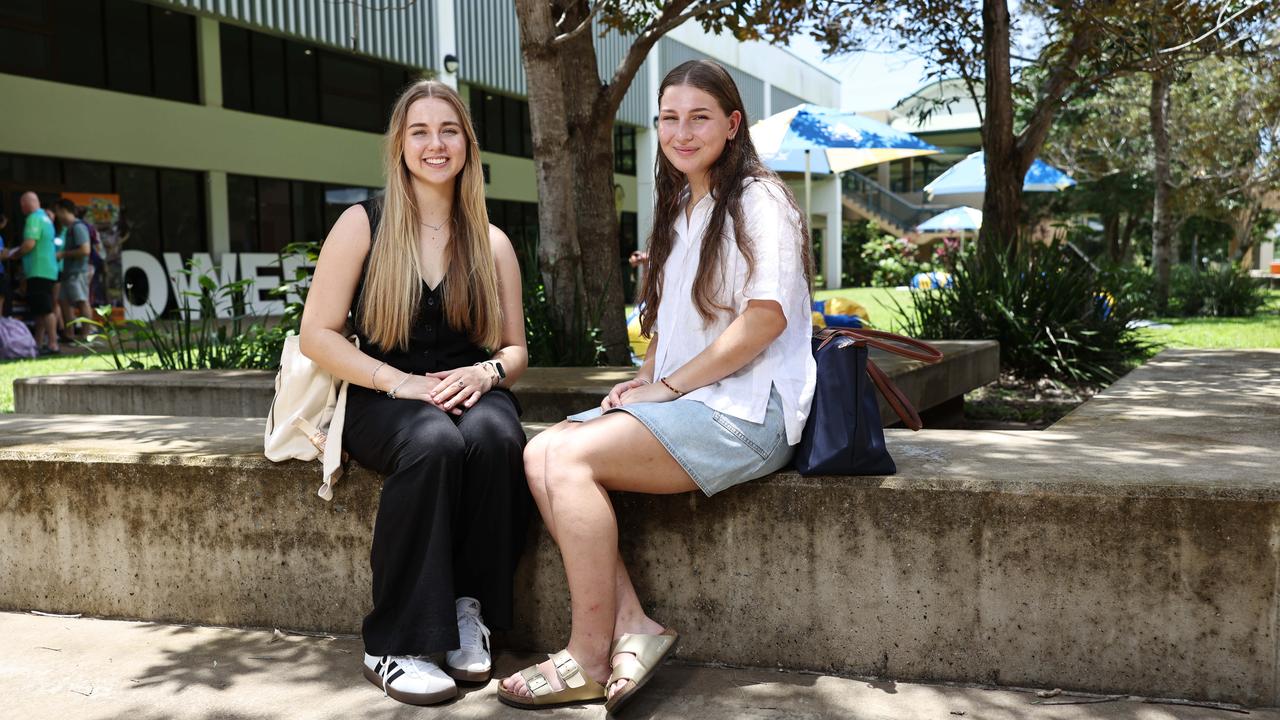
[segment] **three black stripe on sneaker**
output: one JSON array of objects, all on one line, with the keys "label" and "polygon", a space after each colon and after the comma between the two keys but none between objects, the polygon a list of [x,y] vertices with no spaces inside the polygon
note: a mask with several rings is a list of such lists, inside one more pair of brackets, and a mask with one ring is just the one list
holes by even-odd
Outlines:
[{"label": "three black stripe on sneaker", "polygon": [[389,664],[389,674],[384,677],[382,671],[385,662],[387,664],[387,659],[385,656],[379,660],[374,671],[380,677],[384,678],[384,685],[388,685],[403,675],[405,671],[397,666],[397,664],[393,659]]}]

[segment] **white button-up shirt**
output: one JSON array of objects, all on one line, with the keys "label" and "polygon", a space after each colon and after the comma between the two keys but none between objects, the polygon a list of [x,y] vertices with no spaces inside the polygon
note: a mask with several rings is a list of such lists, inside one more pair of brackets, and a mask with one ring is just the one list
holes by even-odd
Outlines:
[{"label": "white button-up shirt", "polygon": [[663,295],[655,324],[658,340],[654,378],[667,377],[709,347],[747,307],[748,300],[771,300],[780,303],[788,325],[782,334],[746,366],[715,383],[687,393],[680,400],[697,401],[723,413],[754,423],[763,423],[772,387],[776,387],[783,407],[788,445],[798,444],[810,407],[816,380],[816,368],[811,349],[812,323],[810,296],[801,258],[800,219],[775,181],[749,179],[741,197],[743,214],[754,252],[754,271],[748,281],[746,261],[738,248],[731,215],[726,215],[723,240],[725,244],[719,296],[721,303],[734,309],[733,314],[720,312],[714,322],[705,325],[690,295],[698,269],[702,239],[715,201],[710,193],[699,201],[687,218],[683,207],[675,223],[675,242],[664,267]]}]

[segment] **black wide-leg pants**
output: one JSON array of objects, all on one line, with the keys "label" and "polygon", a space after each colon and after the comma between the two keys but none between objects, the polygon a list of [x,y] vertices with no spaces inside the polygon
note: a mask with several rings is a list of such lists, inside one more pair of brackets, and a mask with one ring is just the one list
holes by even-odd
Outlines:
[{"label": "black wide-leg pants", "polygon": [[373,610],[364,618],[362,634],[367,652],[374,655],[423,655],[459,647],[454,598],[467,596],[479,599],[486,625],[497,630],[511,627],[513,574],[523,546],[532,502],[526,483],[522,457],[525,438],[514,398],[504,390],[490,391],[459,417],[420,401],[389,398],[382,394],[352,386],[349,392],[343,443],[350,455],[363,466],[384,476],[371,549]]}]

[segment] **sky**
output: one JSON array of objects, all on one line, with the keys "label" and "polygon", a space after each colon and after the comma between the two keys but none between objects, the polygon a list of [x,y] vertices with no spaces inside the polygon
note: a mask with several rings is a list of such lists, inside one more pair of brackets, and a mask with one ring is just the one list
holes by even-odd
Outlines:
[{"label": "sky", "polygon": [[924,76],[925,68],[924,62],[912,55],[905,53],[861,52],[825,60],[819,45],[808,37],[794,37],[788,47],[793,53],[814,64],[841,81],[842,94],[841,109],[859,111],[884,109],[892,107],[901,99],[925,84]]}]

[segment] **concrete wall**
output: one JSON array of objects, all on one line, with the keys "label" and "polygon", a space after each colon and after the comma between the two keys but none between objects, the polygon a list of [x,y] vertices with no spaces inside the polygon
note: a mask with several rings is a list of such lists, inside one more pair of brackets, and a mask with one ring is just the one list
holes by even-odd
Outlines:
[{"label": "concrete wall", "polygon": [[[970,432],[937,431],[925,437],[890,430],[890,445],[901,467],[897,478],[801,478],[789,474],[747,484],[715,498],[616,496],[625,556],[650,611],[685,633],[680,656],[695,661],[797,668],[915,680],[949,680],[1276,704],[1276,615],[1280,506],[1275,497],[1234,500],[1158,490],[1056,492],[1007,483],[984,486]],[[368,544],[380,485],[377,477],[358,469],[339,485],[332,505],[316,499],[317,469],[297,462],[273,467],[256,455],[253,436],[199,456],[201,442],[233,430],[201,423],[169,431],[178,437],[165,452],[85,455],[62,443],[59,453],[1,452],[0,607],[172,621],[354,632],[369,603]],[[540,529],[519,573],[520,616],[509,645],[543,651],[562,646],[567,637],[568,596],[557,551]],[[990,456],[1026,456],[1027,448],[1014,442],[989,447]],[[112,422],[116,432],[146,436],[130,425],[136,418]],[[54,434],[69,420],[61,417],[46,428]]]},{"label": "concrete wall", "polygon": [[[801,477],[785,472],[715,496],[615,496],[624,553],[638,588],[654,616],[683,631],[682,657],[697,661],[797,668],[914,680],[947,680],[1230,701],[1256,705],[1280,705],[1280,479],[1272,447],[1280,414],[1280,385],[1260,383],[1258,372],[1276,366],[1280,351],[1167,351],[1046,432],[887,431],[899,474],[890,478]],[[0,420],[0,608],[219,624],[355,631],[368,603],[368,545],[380,485],[378,477],[357,468],[337,486],[332,505],[316,499],[317,466],[264,461],[258,424],[240,419],[11,415]],[[505,638],[513,646],[547,651],[564,645],[569,601],[557,550],[537,528],[518,575],[519,629]]]}]

